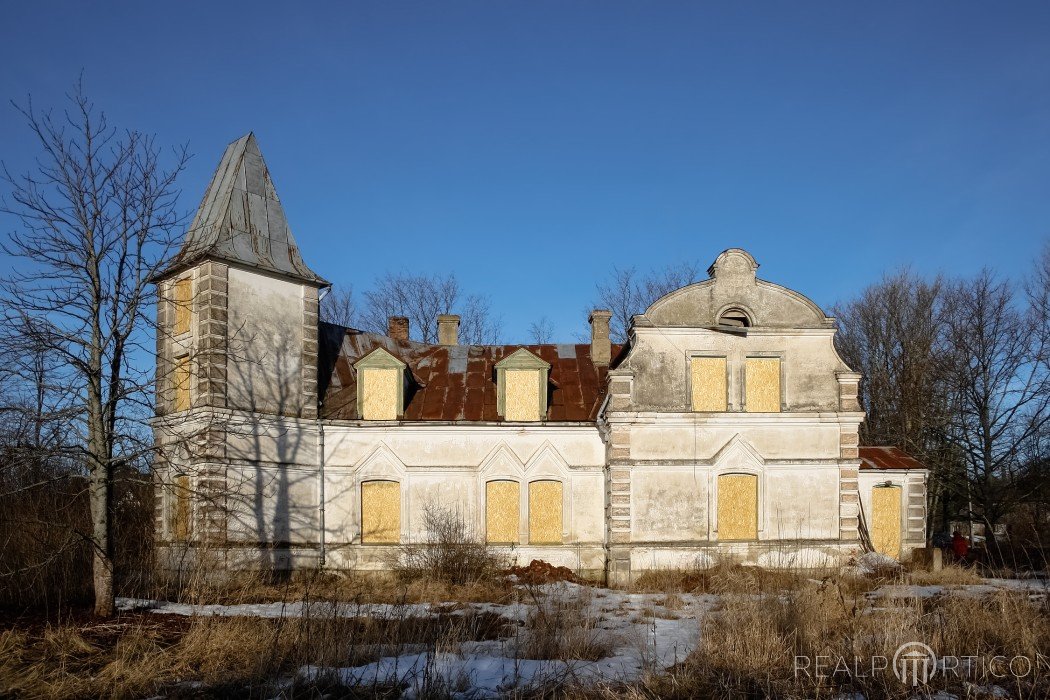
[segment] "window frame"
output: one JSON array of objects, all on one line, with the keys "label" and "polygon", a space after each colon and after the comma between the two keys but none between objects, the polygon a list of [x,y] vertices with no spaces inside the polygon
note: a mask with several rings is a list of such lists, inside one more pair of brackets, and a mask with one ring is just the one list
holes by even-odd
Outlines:
[{"label": "window frame", "polygon": [[[718,542],[757,542],[761,540],[764,529],[763,509],[764,497],[764,487],[762,475],[755,471],[736,468],[718,472],[714,474],[714,528]],[[743,539],[727,539],[723,537],[721,523],[720,501],[722,489],[720,481],[722,477],[739,477],[739,475],[755,479],[755,537]]]},{"label": "window frame", "polygon": [[[402,480],[380,477],[362,479],[359,483],[358,504],[359,515],[358,519],[359,539],[362,546],[397,546],[403,542],[404,522],[404,489]],[[367,484],[396,484],[398,497],[397,512],[398,521],[395,541],[384,541],[366,540],[365,517],[365,493]]]},{"label": "window frame", "polygon": [[[728,353],[696,352],[692,352],[687,355],[688,360],[687,367],[687,391],[689,410],[693,413],[723,413],[732,411],[733,403],[731,399],[734,387],[732,364]],[[722,410],[716,411],[699,410],[695,408],[693,376],[693,362],[698,359],[722,359],[725,363],[725,406]]]},{"label": "window frame", "polygon": [[497,414],[506,420],[506,374],[507,370],[517,371],[522,370],[531,370],[537,372],[538,421],[513,420],[508,422],[520,423],[543,422],[547,421],[548,405],[549,373],[551,365],[523,347],[496,363],[497,401]]},{"label": "window frame", "polygon": [[[785,352],[750,351],[744,353],[742,365],[742,375],[741,410],[746,413],[783,413],[787,411],[787,388]],[[752,411],[748,405],[748,360],[777,360],[779,364],[779,406],[776,412],[764,411]]]},{"label": "window frame", "polygon": [[368,374],[368,370],[375,369],[395,370],[400,372],[400,381],[396,381],[396,390],[394,420],[403,419],[405,404],[405,392],[407,381],[407,364],[395,357],[383,348],[377,348],[353,364],[356,374],[356,402],[358,419],[365,421],[388,421],[392,419],[382,418],[368,418],[364,416],[365,394]]}]

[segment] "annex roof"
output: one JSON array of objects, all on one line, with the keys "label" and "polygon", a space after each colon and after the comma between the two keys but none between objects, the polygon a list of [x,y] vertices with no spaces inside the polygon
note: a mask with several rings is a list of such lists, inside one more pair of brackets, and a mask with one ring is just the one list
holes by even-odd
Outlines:
[{"label": "annex roof", "polygon": [[860,469],[865,470],[888,470],[911,469],[926,469],[924,465],[913,457],[899,448],[890,446],[861,446],[858,451],[861,462]]}]

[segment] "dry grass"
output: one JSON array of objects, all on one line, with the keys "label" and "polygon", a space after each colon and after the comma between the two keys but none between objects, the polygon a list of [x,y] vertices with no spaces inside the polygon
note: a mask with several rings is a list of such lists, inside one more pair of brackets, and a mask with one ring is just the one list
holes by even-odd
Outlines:
[{"label": "dry grass", "polygon": [[[983,598],[958,596],[907,601],[890,608],[869,608],[863,598],[833,583],[809,584],[777,597],[727,593],[718,612],[703,618],[700,644],[691,656],[669,674],[655,676],[631,687],[584,693],[589,696],[700,697],[831,697],[848,692],[859,692],[869,699],[914,697],[914,689],[900,683],[891,672],[864,674],[874,656],[891,659],[899,645],[918,640],[929,645],[939,657],[975,655],[987,664],[993,656],[1024,657],[1034,662],[1050,647],[1050,616],[1045,603],[1036,606],[1025,596],[1006,592]],[[1046,697],[1050,690],[1050,676],[1044,662],[1043,668],[1007,685],[1016,697]],[[930,686],[973,696],[975,691],[958,678],[935,677]],[[820,656],[831,663],[823,675],[817,674],[811,664]],[[796,668],[796,657],[810,660],[810,668],[799,673]],[[837,659],[845,659],[852,670],[834,672]],[[1004,684],[1003,680],[983,678],[984,684]],[[973,679],[979,688],[983,679]]]},{"label": "dry grass", "polygon": [[938,571],[916,570],[907,574],[906,578],[908,582],[918,585],[969,585],[980,584],[982,579],[974,569],[954,564],[945,566]]},{"label": "dry grass", "polygon": [[[372,662],[382,657],[422,651],[456,651],[463,642],[500,638],[511,634],[506,621],[493,613],[474,613],[416,618],[395,607],[387,617],[349,617],[333,614],[303,618],[273,619],[221,617],[183,618],[145,614],[126,615],[107,623],[70,624],[0,632],[0,696],[64,698],[101,697],[131,698],[158,694],[194,694],[203,687],[210,696],[274,695],[275,681],[292,677],[301,666],[348,667]],[[317,688],[299,685],[304,695],[317,696]],[[391,688],[368,688],[364,696]],[[334,680],[325,679],[329,691],[335,692]],[[344,688],[335,695],[344,695],[352,689]]]},{"label": "dry grass", "polygon": [[617,641],[614,636],[601,628],[605,618],[591,605],[593,598],[590,588],[575,588],[571,592],[557,590],[547,594],[539,593],[535,587],[527,587],[535,606],[528,616],[517,644],[518,657],[529,659],[580,660],[597,661],[611,655]]},{"label": "dry grass", "polygon": [[[645,593],[660,593],[727,594],[740,593],[757,594],[793,590],[814,580],[833,576],[833,572],[826,572],[811,570],[774,570],[728,562],[720,562],[711,567],[686,570],[665,570],[647,571],[636,579],[631,587],[631,591]],[[866,591],[875,585],[869,581],[861,581],[857,584]]]}]

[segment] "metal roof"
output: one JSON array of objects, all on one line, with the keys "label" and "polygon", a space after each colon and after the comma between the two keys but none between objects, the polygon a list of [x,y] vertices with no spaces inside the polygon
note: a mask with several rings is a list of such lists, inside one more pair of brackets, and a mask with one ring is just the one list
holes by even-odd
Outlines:
[{"label": "metal roof", "polygon": [[[504,420],[497,413],[496,364],[522,347],[550,364],[547,422],[594,422],[605,396],[607,368],[591,362],[590,344],[501,345],[493,346],[446,346],[396,340],[386,336],[322,324],[320,355],[321,373],[319,384],[324,397],[322,415],[329,419],[357,420],[357,378],[352,365],[379,346],[407,364],[411,379],[405,393],[404,421],[455,421],[498,422]],[[612,345],[613,358],[620,352],[622,346]]]},{"label": "metal roof", "polygon": [[861,462],[860,469],[865,470],[925,469],[924,465],[913,457],[899,448],[891,446],[861,446],[858,451]]},{"label": "metal roof", "polygon": [[172,272],[206,258],[217,259],[286,276],[324,286],[329,284],[307,266],[301,256],[254,135],[250,133],[228,145],[192,222],[182,247],[166,272]]}]

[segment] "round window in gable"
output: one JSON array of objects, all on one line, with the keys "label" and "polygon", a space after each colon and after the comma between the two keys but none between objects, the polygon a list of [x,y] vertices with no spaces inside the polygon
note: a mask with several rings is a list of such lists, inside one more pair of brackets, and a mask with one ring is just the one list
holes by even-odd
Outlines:
[{"label": "round window in gable", "polygon": [[751,322],[747,314],[740,310],[736,309],[729,309],[721,315],[718,321],[719,325],[740,328],[746,328],[751,326]]}]

